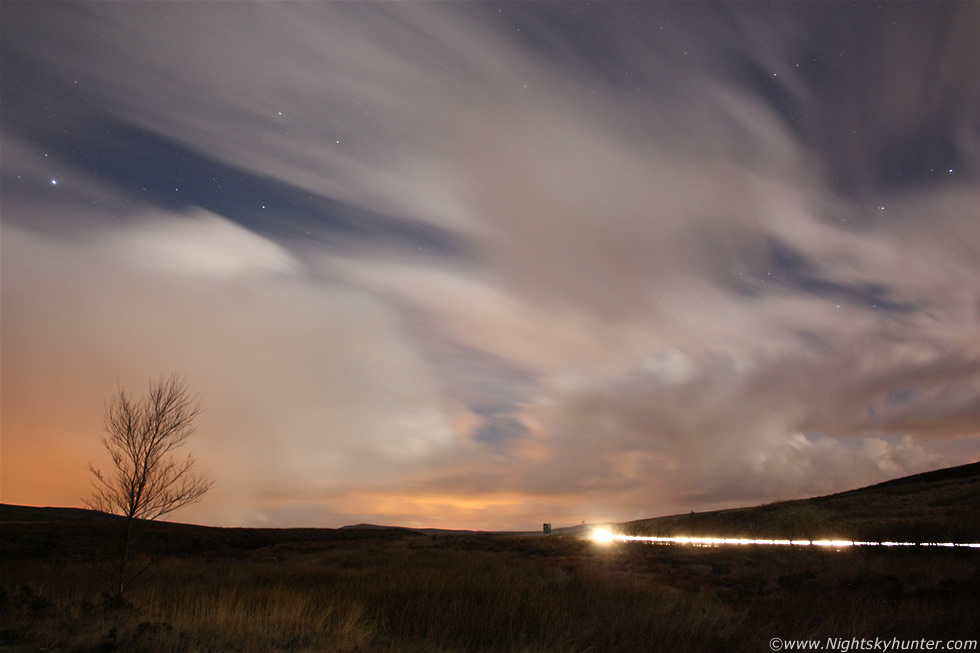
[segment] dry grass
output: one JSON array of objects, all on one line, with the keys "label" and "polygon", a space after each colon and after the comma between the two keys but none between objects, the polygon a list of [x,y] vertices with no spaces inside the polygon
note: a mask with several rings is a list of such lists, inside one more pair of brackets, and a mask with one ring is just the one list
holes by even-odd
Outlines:
[{"label": "dry grass", "polygon": [[[96,554],[77,559],[32,555],[25,549],[16,560],[6,556],[0,563],[0,650],[137,651],[514,651],[761,651],[772,637],[976,637],[975,616],[980,610],[980,555],[975,551],[923,550],[844,550],[705,549],[629,544],[603,548],[570,537],[422,536],[367,532],[353,539],[328,531],[303,535],[285,532],[278,544],[271,535],[201,533],[200,553],[193,553],[193,536],[176,534],[182,555],[164,557],[129,596],[131,607],[103,606],[101,561]],[[213,538],[234,536],[235,546],[216,547]],[[166,545],[162,534],[152,545]]]}]

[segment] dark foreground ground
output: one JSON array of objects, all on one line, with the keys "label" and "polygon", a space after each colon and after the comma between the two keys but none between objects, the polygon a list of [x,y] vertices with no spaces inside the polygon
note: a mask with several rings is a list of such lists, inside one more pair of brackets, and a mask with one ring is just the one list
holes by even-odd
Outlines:
[{"label": "dark foreground ground", "polygon": [[504,651],[768,651],[771,638],[826,638],[977,639],[980,634],[980,550],[912,549],[797,549],[753,547],[709,549],[641,544],[596,545],[573,537],[524,537],[493,535],[427,535],[398,530],[220,529],[168,524],[144,524],[139,547],[157,561],[127,596],[129,605],[116,606],[104,600],[115,521],[66,516],[52,520],[7,517],[0,525],[0,651]]}]

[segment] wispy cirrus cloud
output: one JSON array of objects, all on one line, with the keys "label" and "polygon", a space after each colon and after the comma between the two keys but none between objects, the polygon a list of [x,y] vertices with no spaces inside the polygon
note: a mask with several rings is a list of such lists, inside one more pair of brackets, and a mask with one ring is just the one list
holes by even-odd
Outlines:
[{"label": "wispy cirrus cloud", "polygon": [[976,49],[980,10],[965,4],[870,6],[586,5],[411,4],[137,5],[81,4],[4,7],[3,342],[4,461],[48,460],[66,482],[54,489],[29,465],[4,462],[4,500],[66,502],[86,489],[75,459],[92,457],[103,399],[120,383],[134,390],[155,373],[179,368],[207,400],[198,447],[219,481],[214,498],[191,514],[213,523],[392,521],[492,528],[531,528],[541,521],[623,518],[827,492],[977,457],[980,222],[977,176],[980,88]]}]

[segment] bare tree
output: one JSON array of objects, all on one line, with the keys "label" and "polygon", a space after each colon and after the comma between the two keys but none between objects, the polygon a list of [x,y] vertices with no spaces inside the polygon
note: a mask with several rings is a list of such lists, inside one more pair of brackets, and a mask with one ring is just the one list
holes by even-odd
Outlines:
[{"label": "bare tree", "polygon": [[195,474],[195,459],[190,453],[181,461],[171,455],[194,433],[194,420],[202,410],[200,398],[190,392],[183,378],[175,374],[150,383],[147,396],[136,401],[122,389],[105,405],[104,423],[106,434],[101,440],[114,465],[111,473],[105,473],[90,464],[89,469],[94,476],[92,496],[84,501],[87,506],[97,511],[124,516],[126,523],[120,546],[119,564],[116,581],[116,598],[121,600],[126,587],[133,577],[131,573],[131,547],[134,523],[138,520],[153,520],[200,500],[214,484],[207,476]]}]

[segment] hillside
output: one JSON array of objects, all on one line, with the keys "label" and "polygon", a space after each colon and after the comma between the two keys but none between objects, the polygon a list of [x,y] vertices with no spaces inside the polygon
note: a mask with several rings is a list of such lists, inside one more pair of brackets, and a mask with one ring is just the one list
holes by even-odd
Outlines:
[{"label": "hillside", "polygon": [[[83,510],[0,505],[0,651],[304,651],[404,653],[514,651],[701,651],[764,651],[776,631],[817,642],[874,634],[907,640],[976,639],[976,615],[980,610],[980,557],[976,550],[933,548],[717,547],[625,545],[607,546],[576,536],[524,537],[493,533],[420,533],[412,530],[364,525],[340,529],[294,528],[222,528],[163,522],[141,523],[134,545],[140,561],[151,563],[121,604],[111,597],[121,520]],[[976,541],[980,470],[974,465],[900,479],[835,495],[756,507],[625,523],[624,529],[647,533],[843,537],[891,530],[895,539],[960,539]],[[565,532],[588,532],[581,524]]]},{"label": "hillside", "polygon": [[867,487],[815,498],[780,502],[755,507],[676,515],[628,522],[618,525],[621,531],[629,534],[667,536],[711,536],[802,539],[835,538],[878,541],[883,540],[980,542],[980,462],[895,479]]},{"label": "hillside", "polygon": [[[356,542],[381,542],[422,536],[407,529],[251,528],[224,528],[161,521],[143,522],[138,530],[138,541],[142,551],[179,557],[237,558],[256,557],[274,559],[311,549],[348,546]],[[20,506],[0,503],[0,559],[55,558],[78,560],[93,560],[114,555],[119,529],[124,525],[122,518],[84,509]]]},{"label": "hillside", "polygon": [[[715,536],[764,538],[935,541],[980,542],[980,462],[890,480],[878,484],[821,497],[772,503],[760,506],[666,516],[616,524],[621,532],[639,535],[680,536]],[[222,528],[154,521],[146,526],[146,536],[171,551],[218,554],[239,553],[276,545],[294,547],[313,542],[400,537],[404,535],[490,535],[476,531],[398,527],[361,524],[336,528]],[[104,529],[92,529],[94,523],[112,523],[118,518],[79,508],[37,507],[0,504],[0,522],[8,525],[0,531],[0,555],[54,547],[67,539],[50,537],[56,533],[73,539],[73,551],[100,547]],[[555,535],[580,536],[588,533],[591,527],[578,525],[553,529]],[[534,533],[498,532],[492,535],[538,535]]]}]

